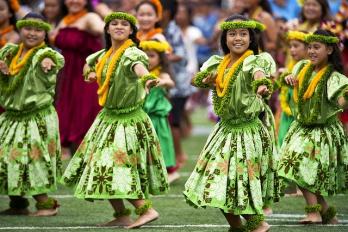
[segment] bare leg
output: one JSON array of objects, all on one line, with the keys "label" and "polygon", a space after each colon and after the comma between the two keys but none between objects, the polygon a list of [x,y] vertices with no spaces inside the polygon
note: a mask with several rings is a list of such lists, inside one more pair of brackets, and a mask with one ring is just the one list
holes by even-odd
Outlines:
[{"label": "bare leg", "polygon": [[0,215],[29,215],[30,213],[30,211],[28,209],[29,203],[27,199],[21,196],[9,196],[10,200],[10,208],[0,212]]},{"label": "bare leg", "polygon": [[114,210],[115,213],[114,214],[115,219],[112,220],[106,223],[100,224],[98,225],[101,226],[128,226],[132,224],[133,222],[130,216],[130,210],[126,209],[124,204],[123,200],[119,199],[110,199],[109,201]]},{"label": "bare leg", "polygon": [[55,216],[58,212],[58,206],[59,206],[56,201],[56,200],[53,199],[48,197],[47,194],[39,194],[32,197],[37,201],[37,211],[29,215],[32,216],[39,216],[37,217],[44,216]]},{"label": "bare leg", "polygon": [[222,212],[230,226],[233,228],[241,228],[243,226],[242,223],[241,219],[239,215],[235,215],[230,213],[226,213],[222,211]]},{"label": "bare leg", "polygon": [[154,209],[152,207],[150,203],[144,200],[140,199],[137,200],[129,199],[129,201],[135,208],[140,209],[139,216],[134,223],[129,226],[125,227],[125,228],[129,229],[138,228],[159,218],[159,213]]},{"label": "bare leg", "polygon": [[174,149],[175,149],[176,161],[178,168],[181,168],[185,164],[187,159],[187,155],[183,152],[181,144],[181,135],[180,128],[176,127],[172,126],[174,127],[171,127],[173,137]]},{"label": "bare leg", "polygon": [[[318,212],[308,212],[306,217],[299,222],[302,224],[321,223],[322,219],[321,218],[320,211]],[[300,189],[302,192],[307,204],[307,206],[312,206],[318,204],[317,196],[313,193],[305,189],[300,187]]]},{"label": "bare leg", "polygon": [[[269,231],[270,227],[270,225],[266,222],[263,220],[261,220],[259,224],[258,223],[258,227],[256,224],[256,228],[247,228],[248,229],[252,231],[253,232],[265,232]],[[243,215],[243,216],[247,221],[247,227],[248,227],[249,221],[254,217],[259,215]],[[261,217],[263,217],[262,214]]]}]

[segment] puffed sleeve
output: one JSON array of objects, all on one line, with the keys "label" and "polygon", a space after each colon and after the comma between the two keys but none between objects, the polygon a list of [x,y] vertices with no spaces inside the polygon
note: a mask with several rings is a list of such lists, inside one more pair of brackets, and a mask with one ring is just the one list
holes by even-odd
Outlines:
[{"label": "puffed sleeve", "polygon": [[141,50],[135,47],[131,47],[125,50],[123,57],[125,57],[124,58],[122,66],[123,66],[126,72],[128,72],[133,75],[134,74],[134,70],[133,69],[136,64],[141,64],[145,66],[147,69],[148,65],[148,56]]},{"label": "puffed sleeve", "polygon": [[272,74],[276,72],[276,66],[275,62],[272,57],[269,53],[263,52],[265,53],[261,53],[258,55],[251,55],[246,58],[243,63],[243,69],[242,67],[243,72],[251,72],[252,76],[258,71],[262,71],[265,75],[266,77],[270,77],[271,75]]},{"label": "puffed sleeve", "polygon": [[95,65],[97,64],[99,57],[100,57],[105,53],[105,49],[103,49],[101,50],[96,52],[90,55],[86,58],[86,62],[89,67],[93,69],[95,69]]},{"label": "puffed sleeve", "polygon": [[201,81],[208,76],[210,74],[217,71],[217,69],[219,65],[223,58],[223,57],[217,55],[213,55],[205,62],[204,63],[200,69],[200,72],[197,73],[193,79],[192,82],[193,85],[198,87],[201,88],[209,88],[210,86],[211,85],[205,84]]},{"label": "puffed sleeve", "polygon": [[348,78],[342,74],[337,72],[333,72],[327,82],[327,96],[330,101],[332,101],[337,102],[338,98],[343,95],[344,92],[348,91]]},{"label": "puffed sleeve", "polygon": [[0,49],[0,60],[4,61],[8,64],[10,63],[12,59],[15,55],[15,51],[17,50],[19,46],[15,44],[11,43],[7,43],[4,47]]},{"label": "puffed sleeve", "polygon": [[292,70],[292,74],[297,80],[298,76],[298,75],[303,68],[309,61],[310,60],[302,60],[298,62],[297,62],[293,68]]}]

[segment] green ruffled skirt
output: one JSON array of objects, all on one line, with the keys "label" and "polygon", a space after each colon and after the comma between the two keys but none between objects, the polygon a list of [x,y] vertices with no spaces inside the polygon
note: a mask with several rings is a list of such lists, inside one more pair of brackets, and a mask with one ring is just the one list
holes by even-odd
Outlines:
[{"label": "green ruffled skirt", "polygon": [[185,185],[184,195],[188,203],[196,207],[204,207],[208,206],[218,208],[227,213],[232,213],[236,215],[245,214],[263,214],[263,207],[279,199],[279,183],[275,177],[276,163],[274,152],[274,146],[271,137],[266,128],[258,118],[252,121],[243,123],[233,124],[229,121],[221,121],[216,125],[214,130],[209,137],[201,153],[195,168]]},{"label": "green ruffled skirt", "polygon": [[7,111],[0,115],[0,193],[13,196],[32,195],[43,194],[57,190],[57,179],[61,172],[61,154],[57,114],[53,106],[48,107],[29,112],[17,112]]},{"label": "green ruffled skirt", "polygon": [[67,185],[75,187],[75,196],[79,198],[88,199],[147,199],[150,194],[156,195],[167,193],[168,187],[167,174],[162,155],[159,142],[150,120],[146,113],[140,108],[128,113],[121,114],[117,114],[110,110],[104,109],[100,112],[70,162],[62,177],[62,182]]},{"label": "green ruffled skirt", "polygon": [[296,120],[291,126],[281,149],[281,156],[278,175],[286,179],[295,182],[297,185],[310,191],[324,196],[331,195],[342,192],[348,188],[348,138],[341,123],[336,119],[326,125],[308,127],[302,126]]},{"label": "green ruffled skirt", "polygon": [[281,147],[285,137],[289,130],[291,124],[294,120],[294,117],[292,116],[288,116],[283,112],[282,111],[279,125],[278,136],[278,143],[280,147]]}]

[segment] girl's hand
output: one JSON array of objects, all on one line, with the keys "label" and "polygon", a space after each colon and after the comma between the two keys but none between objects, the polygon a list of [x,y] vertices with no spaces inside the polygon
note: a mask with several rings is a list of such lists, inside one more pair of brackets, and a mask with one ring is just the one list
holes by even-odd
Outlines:
[{"label": "girl's hand", "polygon": [[46,73],[47,73],[52,70],[52,69],[55,65],[55,64],[51,58],[47,58],[47,57],[43,59],[41,63],[42,70]]},{"label": "girl's hand", "polygon": [[213,73],[211,74],[210,74],[201,81],[205,84],[214,85],[215,85],[216,79],[216,75],[217,74]]},{"label": "girl's hand", "polygon": [[148,94],[151,88],[155,86],[157,86],[158,82],[158,80],[156,79],[151,79],[147,81],[145,85],[145,90],[147,94]]},{"label": "girl's hand", "polygon": [[295,86],[296,86],[298,82],[297,78],[296,80],[292,74],[289,75],[285,77],[285,81],[288,85]]},{"label": "girl's hand", "polygon": [[269,93],[269,91],[266,85],[260,85],[257,90],[257,94],[261,96],[268,95]]},{"label": "girl's hand", "polygon": [[3,74],[8,75],[9,73],[9,69],[7,65],[4,61],[0,60],[0,70]]},{"label": "girl's hand", "polygon": [[97,72],[90,72],[87,77],[86,82],[91,83],[95,81],[96,81],[97,78],[96,73]]}]

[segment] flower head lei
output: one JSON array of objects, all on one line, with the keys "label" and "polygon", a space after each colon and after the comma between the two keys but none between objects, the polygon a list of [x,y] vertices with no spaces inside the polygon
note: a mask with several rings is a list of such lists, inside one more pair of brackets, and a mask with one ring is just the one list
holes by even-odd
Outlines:
[{"label": "flower head lei", "polygon": [[335,44],[339,42],[339,38],[335,36],[320,35],[316,34],[310,34],[306,36],[305,41],[305,42],[309,43],[314,42],[318,42],[326,44]]},{"label": "flower head lei", "polygon": [[168,42],[162,41],[150,40],[146,40],[148,41],[144,41],[140,42],[140,48],[143,50],[155,50],[157,52],[161,52],[159,53],[166,52],[170,52],[171,50],[171,48]]},{"label": "flower head lei", "polygon": [[128,22],[134,26],[136,26],[137,22],[136,18],[132,15],[124,12],[115,12],[111,13],[104,18],[104,21],[106,24],[112,21],[112,20],[119,19],[128,21]]},{"label": "flower head lei", "polygon": [[262,31],[266,29],[265,25],[261,23],[254,20],[249,20],[245,21],[226,21],[220,24],[220,29],[223,30],[242,29],[256,29]]},{"label": "flower head lei", "polygon": [[17,21],[16,25],[17,29],[20,29],[24,27],[32,27],[37,28],[43,30],[47,32],[50,31],[51,27],[51,25],[39,19],[27,18],[28,19],[24,19]]},{"label": "flower head lei", "polygon": [[289,31],[287,34],[287,40],[297,40],[305,42],[305,41],[307,34],[303,32],[299,31]]}]

